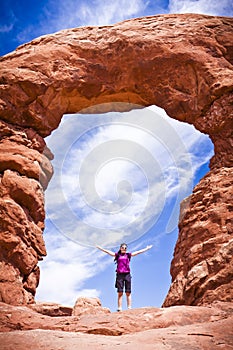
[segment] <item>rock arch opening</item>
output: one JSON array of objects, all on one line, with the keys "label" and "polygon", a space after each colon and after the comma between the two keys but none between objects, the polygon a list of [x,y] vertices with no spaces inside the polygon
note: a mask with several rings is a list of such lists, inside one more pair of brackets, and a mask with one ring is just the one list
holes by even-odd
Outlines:
[{"label": "rock arch opening", "polygon": [[[198,178],[204,177],[203,166],[207,172],[209,160],[213,154],[212,144],[208,137],[195,130],[193,126],[173,120],[167,116],[164,110],[155,106],[144,109],[138,109],[127,112],[116,112],[94,115],[89,114],[68,115],[64,116],[59,127],[45,140],[54,155],[53,166],[54,174],[45,195],[48,228],[45,228],[45,238],[48,256],[40,266],[42,272],[37,298],[46,300],[53,295],[55,300],[61,303],[73,305],[79,293],[95,296],[100,292],[95,289],[95,285],[104,285],[95,280],[101,280],[101,274],[97,267],[102,265],[105,258],[92,249],[97,244],[104,246],[117,247],[123,241],[130,243],[129,247],[150,243],[155,244],[155,251],[147,257],[144,270],[153,270],[154,281],[162,281],[162,287],[158,291],[152,280],[150,291],[145,298],[149,304],[161,305],[164,299],[170,283],[169,265],[177,236],[177,230],[180,202],[190,194]],[[101,299],[104,305],[111,305],[113,298],[105,291],[111,289],[112,270],[112,260],[108,259],[106,270],[101,273],[109,275],[109,286],[101,287]],[[143,261],[134,261],[134,283],[138,291],[143,283],[143,274],[137,274],[137,270],[142,268]],[[90,259],[88,271],[89,277],[86,281],[82,273],[82,265],[86,269],[86,255]],[[134,305],[143,306],[141,298],[135,294]],[[119,189],[118,185],[122,180],[131,185]],[[79,187],[83,177],[87,187]],[[92,180],[97,193],[92,193]],[[103,202],[96,201],[96,196],[102,197]],[[75,252],[76,242],[79,246],[77,250],[79,257]],[[76,273],[69,277],[75,266]],[[91,246],[92,250],[85,248],[80,246]],[[151,268],[159,264],[161,269]],[[86,251],[85,257],[80,251]],[[69,242],[64,238],[70,239],[73,243]],[[120,105],[119,110],[124,108]]]}]

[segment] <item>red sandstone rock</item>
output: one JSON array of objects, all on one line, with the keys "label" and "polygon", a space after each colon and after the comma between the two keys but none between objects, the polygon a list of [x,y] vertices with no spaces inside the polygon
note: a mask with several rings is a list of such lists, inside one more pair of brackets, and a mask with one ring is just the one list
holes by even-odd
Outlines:
[{"label": "red sandstone rock", "polygon": [[85,314],[89,315],[93,314],[106,313],[110,313],[110,310],[107,308],[102,307],[101,302],[99,298],[93,298],[81,297],[79,298],[78,298],[74,306],[72,314],[74,316],[80,316]]},{"label": "red sandstone rock", "polygon": [[[233,309],[232,303],[217,302],[210,307],[198,306],[179,306],[164,308],[155,308],[151,307],[135,309],[119,312],[110,313],[110,312],[103,312],[100,307],[95,307],[95,314],[91,309],[90,313],[86,312],[78,316],[62,316],[55,317],[41,314],[42,309],[46,310],[46,302],[43,308],[39,307],[40,312],[36,312],[36,305],[32,305],[28,307],[24,306],[14,306],[3,303],[0,303],[0,327],[1,331],[9,331],[17,329],[25,330],[32,329],[57,329],[68,331],[79,331],[91,334],[119,335],[123,334],[139,332],[145,330],[159,328],[166,328],[171,326],[180,325],[200,324],[232,317]],[[49,304],[53,310],[54,305]]]},{"label": "red sandstone rock", "polygon": [[[132,104],[143,106],[154,104],[164,108],[171,117],[192,124],[199,130],[210,135],[215,147],[215,154],[210,163],[212,172],[195,188],[185,215],[179,225],[181,230],[175,252],[171,270],[173,281],[164,305],[185,304],[203,304],[216,300],[232,300],[232,268],[228,261],[231,254],[232,210],[230,206],[232,201],[232,120],[233,52],[232,48],[233,18],[186,14],[182,15],[165,15],[129,20],[112,26],[69,29],[55,34],[42,37],[20,47],[16,51],[1,58],[0,75],[1,97],[0,101],[1,135],[0,148],[1,152],[0,165],[0,214],[2,251],[1,256],[3,272],[1,281],[0,300],[17,304],[33,302],[33,296],[38,281],[37,262],[45,253],[42,235],[44,223],[43,190],[47,185],[52,173],[49,161],[51,154],[45,146],[42,137],[49,135],[58,125],[64,113],[93,113],[118,110],[119,105],[114,102],[125,102],[123,109],[131,108]],[[5,266],[11,266],[9,277]]]},{"label": "red sandstone rock", "polygon": [[[1,284],[0,293],[0,300],[6,302],[13,304],[25,304],[33,302],[36,291],[39,281],[39,267],[37,267],[38,260],[40,260],[46,255],[46,251],[42,234],[43,232],[45,215],[44,206],[44,197],[43,186],[45,189],[52,174],[52,168],[48,158],[40,153],[46,148],[43,138],[34,131],[29,129],[27,130],[1,122],[0,127],[1,138],[0,143],[0,168],[1,172],[0,181],[0,241],[1,245],[0,260],[0,280]],[[51,155],[46,150],[45,154],[51,159]]]},{"label": "red sandstone rock", "polygon": [[28,305],[29,308],[41,314],[53,317],[64,316],[71,316],[72,314],[73,308],[64,306],[57,303],[45,302],[38,302],[38,301],[34,304]]},{"label": "red sandstone rock", "polygon": [[231,168],[224,168],[214,170],[206,175],[195,188],[192,195],[187,199],[185,204],[181,213],[181,220],[179,224],[179,236],[176,245],[174,255],[171,266],[172,284],[163,305],[165,306],[186,304],[187,305],[199,305],[211,303],[216,300],[231,301],[233,298],[233,267],[232,263],[233,247],[233,241],[232,237],[233,227],[233,206],[232,202],[233,194],[233,174]]},{"label": "red sandstone rock", "polygon": [[[66,30],[36,39],[30,43],[20,47],[14,52],[1,58],[1,117],[8,122],[22,126],[31,127],[44,137],[57,127],[64,113],[75,113],[85,108],[107,102],[129,102],[144,106],[154,104],[163,107],[173,117],[193,124],[196,118],[201,118],[203,133],[211,123],[211,116],[208,112],[211,105],[224,95],[229,95],[232,85],[232,19],[191,14],[182,15],[164,15],[130,20],[112,26],[79,28]],[[217,129],[224,129],[226,121],[218,112],[219,121]],[[114,109],[114,105],[105,107]]]},{"label": "red sandstone rock", "polygon": [[216,303],[210,307],[179,306],[167,308],[143,308],[124,311],[120,313],[101,313],[83,315],[79,317],[72,316],[64,317],[51,317],[42,315],[25,307],[14,307],[0,302],[0,323],[1,327],[0,340],[2,349],[16,349],[20,350],[24,348],[57,349],[74,349],[78,346],[79,350],[89,348],[96,349],[102,348],[104,343],[109,349],[113,346],[126,345],[130,350],[138,344],[144,349],[190,349],[194,348],[198,350],[208,349],[215,350],[222,348],[227,350],[231,348],[233,337],[232,323],[233,319],[233,308],[232,303]]}]

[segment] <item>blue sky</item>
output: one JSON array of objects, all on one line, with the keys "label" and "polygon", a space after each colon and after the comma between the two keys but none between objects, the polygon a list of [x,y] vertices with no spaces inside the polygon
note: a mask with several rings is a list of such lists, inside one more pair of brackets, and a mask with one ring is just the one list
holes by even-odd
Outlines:
[{"label": "blue sky", "polygon": [[[213,145],[207,136],[199,133],[192,126],[169,119],[163,110],[153,106],[146,109],[121,114],[113,113],[95,116],[72,115],[64,116],[58,129],[47,139],[47,143],[55,155],[53,163],[55,174],[46,193],[46,228],[44,234],[48,255],[40,264],[41,278],[36,300],[52,301],[72,306],[78,296],[99,296],[104,306],[116,311],[116,292],[114,287],[115,267],[112,258],[95,249],[95,243],[116,250],[120,241],[128,241],[130,251],[140,249],[149,244],[153,244],[153,249],[132,259],[133,291],[133,307],[160,306],[165,298],[171,280],[169,270],[177,235],[177,225],[179,213],[179,202],[190,194],[193,187],[208,170],[208,162],[213,153]],[[61,0],[22,1],[1,0],[0,29],[1,55],[7,54],[18,46],[39,36],[51,33],[68,28],[89,25],[103,25],[112,24],[129,18],[168,13],[202,13],[211,15],[232,16],[233,10],[231,1],[196,0],[162,1],[130,0],[87,1]]]},{"label": "blue sky", "polygon": [[123,113],[109,113],[101,115],[65,115],[60,125],[46,140],[55,155],[53,162],[55,173],[46,192],[46,209],[47,217],[45,235],[48,257],[40,264],[42,272],[37,296],[39,300],[53,300],[72,305],[78,296],[99,296],[104,306],[114,311],[116,304],[116,292],[114,288],[115,266],[111,257],[95,249],[96,243],[117,252],[120,242],[128,242],[130,252],[140,249],[152,243],[154,248],[143,254],[132,258],[133,290],[134,307],[140,307],[149,305],[160,306],[164,298],[170,283],[169,269],[177,234],[177,225],[179,214],[179,202],[190,194],[194,185],[208,170],[208,162],[213,153],[213,147],[209,137],[195,130],[193,126],[173,120],[167,116],[164,110],[155,106],[144,109]]}]

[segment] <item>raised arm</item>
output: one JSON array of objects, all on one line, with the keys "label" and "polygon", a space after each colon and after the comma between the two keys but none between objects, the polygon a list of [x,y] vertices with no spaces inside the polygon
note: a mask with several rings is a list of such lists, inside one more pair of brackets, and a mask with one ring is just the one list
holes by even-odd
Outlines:
[{"label": "raised arm", "polygon": [[95,247],[102,251],[108,254],[109,254],[109,255],[114,257],[115,255],[115,253],[109,250],[103,248],[99,246],[97,246]]},{"label": "raised arm", "polygon": [[152,245],[147,246],[146,248],[133,252],[132,252],[131,256],[135,256],[139,254],[143,253],[152,248]]}]

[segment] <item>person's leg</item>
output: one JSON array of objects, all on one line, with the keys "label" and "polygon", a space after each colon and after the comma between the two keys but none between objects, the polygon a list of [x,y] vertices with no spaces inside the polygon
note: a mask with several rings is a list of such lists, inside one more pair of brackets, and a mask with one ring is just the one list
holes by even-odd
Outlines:
[{"label": "person's leg", "polygon": [[130,273],[126,275],[125,280],[125,289],[126,295],[127,305],[128,309],[131,309],[131,282],[131,275]]},{"label": "person's leg", "polygon": [[116,310],[121,311],[122,309],[122,304],[123,292],[118,292],[118,309]]},{"label": "person's leg", "polygon": [[131,293],[130,292],[126,292],[126,296],[127,304],[128,309],[131,309]]},{"label": "person's leg", "polygon": [[118,295],[118,306],[117,311],[121,311],[122,309],[123,290],[124,286],[124,276],[121,274],[117,273],[116,279],[116,283],[115,285],[117,289]]}]

